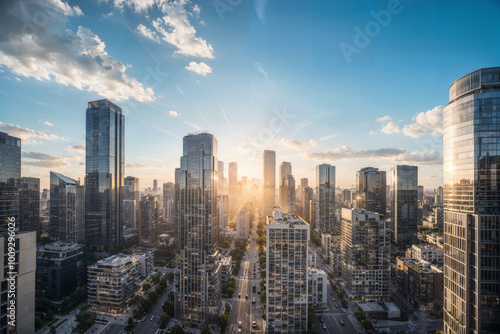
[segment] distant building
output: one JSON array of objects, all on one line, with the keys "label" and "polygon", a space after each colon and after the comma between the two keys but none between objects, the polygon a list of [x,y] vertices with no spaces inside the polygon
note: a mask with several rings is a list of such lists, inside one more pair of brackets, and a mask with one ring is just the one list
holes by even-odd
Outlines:
[{"label": "distant building", "polygon": [[230,212],[234,212],[232,214],[237,210],[238,206],[238,164],[235,162],[230,162],[228,165],[228,186],[229,204]]},{"label": "distant building", "polygon": [[365,167],[356,173],[356,187],[357,185],[356,194],[356,208],[363,209],[372,212],[376,212],[385,216],[386,216],[386,171],[379,171],[378,168],[370,167]]},{"label": "distant building", "polygon": [[[310,238],[310,227],[305,221],[288,214],[282,214],[280,208],[276,208],[271,216],[267,216],[266,243],[266,327],[266,334],[285,333],[307,333],[308,287],[308,265],[307,261],[308,255],[308,242]],[[287,282],[292,274],[293,281]]]},{"label": "distant building", "polygon": [[444,253],[442,248],[437,245],[422,244],[420,245],[413,244],[411,248],[407,249],[406,256],[417,260],[421,260],[433,263],[435,260],[438,265],[443,265],[443,259]]},{"label": "distant building", "polygon": [[239,239],[247,240],[249,236],[249,217],[250,213],[248,209],[247,208],[243,208],[237,213],[236,218],[236,237]]},{"label": "distant building", "polygon": [[217,202],[217,206],[219,221],[219,228],[221,231],[226,228],[227,228],[229,221],[229,200],[228,195],[218,195]]},{"label": "distant building", "polygon": [[308,305],[326,305],[328,296],[327,289],[327,282],[328,276],[323,270],[314,268],[308,268]]},{"label": "distant building", "polygon": [[139,218],[140,216],[139,229],[139,242],[142,246],[149,247],[153,247],[157,246],[158,242],[158,225],[159,215],[158,200],[158,196],[148,195],[142,197],[139,205],[140,211]]},{"label": "distant building", "polygon": [[175,186],[173,182],[163,183],[163,221],[170,224],[175,223]]},{"label": "distant building", "polygon": [[342,262],[343,267],[342,272],[342,277],[349,297],[357,299],[382,301],[390,298],[390,267],[389,263],[390,243],[390,232],[385,220],[380,218],[380,214],[359,209],[354,209],[342,208],[342,240],[341,244]]},{"label": "distant building", "polygon": [[131,255],[117,254],[101,260],[87,268],[88,276],[88,281],[87,290],[89,306],[94,310],[107,313],[120,314],[124,312],[128,307],[127,302],[141,286],[144,279],[151,275],[153,266],[153,258],[151,253],[138,253]]},{"label": "distant building", "polygon": [[124,217],[124,224],[127,228],[132,229],[137,229],[138,213],[140,197],[139,182],[139,178],[131,176],[127,176],[124,180],[123,203]]},{"label": "distant building", "polygon": [[20,177],[19,200],[19,230],[24,231],[37,231],[37,235],[39,235],[40,231],[39,227],[40,223],[40,178],[24,177]]},{"label": "distant building", "polygon": [[315,199],[314,198],[313,190],[311,187],[307,186],[303,188],[302,203],[303,201],[303,217],[309,222],[313,221],[312,220],[311,211],[311,201]]},{"label": "distant building", "polygon": [[362,301],[356,301],[356,305],[358,310],[364,313],[367,317],[375,319],[389,319],[398,318],[401,316],[401,312],[399,308],[392,302],[384,302]]},{"label": "distant building", "polygon": [[226,282],[228,281],[232,274],[232,258],[231,256],[221,257],[221,281]]},{"label": "distant building", "polygon": [[398,243],[411,243],[417,239],[418,204],[418,166],[399,165],[391,168],[392,180],[392,191],[393,191],[391,212],[392,216],[392,226],[393,240]]},{"label": "distant building", "polygon": [[418,201],[421,202],[423,201],[424,197],[424,187],[422,185],[418,185],[417,189],[417,193]]},{"label": "distant building", "polygon": [[432,233],[426,235],[426,241],[429,243],[434,244],[443,249],[443,247],[444,239],[442,234]]},{"label": "distant building", "polygon": [[397,258],[396,267],[396,279],[399,286],[405,297],[412,302],[418,302],[420,311],[431,311],[435,309],[435,304],[442,305],[443,291],[443,272],[437,267],[426,261],[421,260],[417,260],[413,258]]},{"label": "distant building", "polygon": [[263,169],[264,173],[263,178],[263,212],[266,217],[272,214],[272,210],[275,204],[276,182],[276,152],[271,150],[265,150],[263,154]]},{"label": "distant building", "polygon": [[1,163],[0,174],[0,231],[4,231],[7,230],[7,220],[12,217],[16,217],[16,228],[19,228],[19,189],[21,174],[21,140],[0,131],[0,159]]},{"label": "distant building", "polygon": [[49,299],[58,301],[61,300],[76,290],[76,288],[84,285],[86,281],[86,269],[84,263],[84,255],[82,246],[72,242],[55,242],[41,246],[38,246],[37,250],[36,271],[36,290],[41,292]]},{"label": "distant building", "polygon": [[123,206],[124,222],[125,220],[124,227],[126,228],[130,231],[136,229],[137,229],[138,213],[138,206],[135,200],[128,200],[124,199],[123,202]]},{"label": "distant building", "polygon": [[348,189],[343,189],[342,192],[342,199],[343,205],[348,206],[350,206],[351,202],[351,191]]},{"label": "distant building", "polygon": [[316,220],[313,220],[313,228],[319,231],[329,231],[334,230],[335,226],[335,167],[328,164],[324,164],[316,166],[316,198],[318,203]]}]

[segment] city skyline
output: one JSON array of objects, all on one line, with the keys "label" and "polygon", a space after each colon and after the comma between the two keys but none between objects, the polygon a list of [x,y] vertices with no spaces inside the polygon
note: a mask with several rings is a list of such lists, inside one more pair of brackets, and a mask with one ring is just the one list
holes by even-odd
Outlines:
[{"label": "city skyline", "polygon": [[[455,1],[451,12],[445,4],[428,5],[401,1],[397,11],[370,41],[347,59],[341,45],[355,45],[356,29],[376,20],[373,15],[387,9],[386,3],[356,5],[345,2],[330,5],[315,3],[308,6],[287,3],[288,15],[278,15],[282,7],[279,3],[269,4],[259,11],[253,4],[242,3],[222,13],[211,3],[169,1],[179,16],[175,22],[186,29],[186,44],[177,43],[175,38],[167,38],[142,16],[148,15],[153,23],[166,15],[156,6],[137,1],[118,1],[79,3],[54,1],[54,6],[33,0],[24,2],[28,16],[40,8],[50,15],[50,23],[36,29],[34,43],[43,50],[44,42],[51,42],[50,32],[72,41],[75,50],[53,50],[41,72],[34,61],[40,54],[23,49],[16,53],[8,41],[1,41],[0,79],[2,116],[0,130],[23,139],[23,175],[41,178],[41,188],[48,188],[50,169],[84,182],[84,115],[81,106],[88,101],[107,98],[122,107],[127,118],[126,167],[125,174],[141,178],[141,184],[150,186],[155,178],[163,183],[173,181],[181,139],[188,132],[207,130],[220,139],[220,160],[240,162],[239,175],[261,177],[262,153],[265,149],[277,151],[276,162],[289,161],[293,164],[295,177],[314,179],[314,166],[323,163],[335,164],[339,177],[338,186],[345,188],[355,184],[355,171],[370,165],[388,172],[395,164],[412,164],[421,166],[420,183],[430,190],[442,184],[442,110],[447,102],[446,92],[452,82],[465,73],[495,65],[498,46],[489,40],[499,26],[494,17],[500,5],[492,1],[482,1],[483,6]],[[71,81],[71,70],[57,69],[57,61],[72,61],[77,72],[83,69],[76,56],[80,49],[89,49],[89,61],[96,70],[85,79]],[[23,33],[12,28],[23,19],[15,10],[15,2],[4,2],[0,29],[8,35],[11,31],[17,38]],[[463,15],[474,15],[480,12],[485,26],[471,26],[466,35],[452,33],[461,29]],[[492,51],[485,53],[468,52],[463,46],[469,44]],[[99,57],[114,66],[112,72],[106,72],[97,61]],[[416,17],[427,16],[427,27],[415,26]],[[103,79],[98,86],[91,84],[90,79]],[[454,63],[449,62],[445,56],[453,52]],[[117,33],[124,37],[120,42],[112,37]],[[318,34],[309,41],[308,31]],[[305,21],[299,25],[290,24],[298,19]],[[160,156],[158,152],[166,150],[170,153]],[[242,57],[241,50],[252,51]],[[144,134],[150,137],[145,147]],[[348,28],[338,30],[339,23]],[[298,43],[288,43],[294,37]]]}]

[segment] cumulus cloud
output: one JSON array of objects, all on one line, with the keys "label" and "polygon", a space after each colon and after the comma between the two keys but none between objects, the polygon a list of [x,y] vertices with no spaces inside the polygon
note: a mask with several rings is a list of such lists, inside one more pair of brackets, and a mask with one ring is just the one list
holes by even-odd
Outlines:
[{"label": "cumulus cloud", "polygon": [[413,138],[417,138],[423,135],[428,133],[428,130],[418,124],[412,124],[410,125],[405,125],[403,128],[403,132],[404,134]]},{"label": "cumulus cloud", "polygon": [[279,144],[283,147],[294,150],[300,150],[298,151],[306,150],[317,145],[317,142],[313,140],[312,139],[307,142],[302,142],[297,140],[285,138],[281,138],[279,142]]},{"label": "cumulus cloud", "polygon": [[[72,7],[59,0],[27,0],[22,2],[16,1],[1,1],[0,6],[0,66],[6,67],[13,73],[20,76],[34,78],[41,81],[52,81],[81,90],[89,91],[114,100],[123,100],[134,99],[138,101],[151,101],[155,98],[153,90],[145,87],[133,77],[129,77],[126,72],[127,66],[109,55],[105,50],[105,43],[89,29],[79,26],[76,33],[66,27],[67,15],[80,15],[81,11],[76,5]],[[34,15],[38,15],[45,20],[44,24],[35,26],[36,22],[27,27],[27,22],[33,22]]]},{"label": "cumulus cloud", "polygon": [[79,144],[81,145],[72,145],[68,146],[69,149],[73,151],[82,152],[84,152],[86,150],[86,146],[83,144]]},{"label": "cumulus cloud", "polygon": [[380,131],[386,134],[390,134],[399,133],[400,131],[399,127],[396,123],[392,122],[388,122]]},{"label": "cumulus cloud", "polygon": [[169,112],[168,110],[168,115],[172,117],[178,117],[180,115],[177,111],[171,110]]},{"label": "cumulus cloud", "polygon": [[416,151],[414,152],[406,152],[398,156],[395,161],[401,162],[419,164],[417,165],[427,164],[438,165],[442,164],[442,158],[441,154],[437,151]]},{"label": "cumulus cloud", "polygon": [[[426,133],[431,133],[431,135],[436,136],[442,134],[443,130],[443,114],[444,106],[437,106],[432,109],[425,112],[420,112],[414,119],[415,123],[409,126],[413,128],[408,128],[408,135],[413,137],[417,137]],[[417,125],[421,128],[417,132],[417,127],[413,125]],[[422,129],[426,130],[424,133]]]},{"label": "cumulus cloud", "polygon": [[42,168],[61,168],[66,167],[70,165],[65,158],[69,157],[53,156],[48,154],[37,152],[28,152],[22,151],[22,164],[25,165],[34,166]]},{"label": "cumulus cloud", "polygon": [[160,43],[160,41],[158,37],[155,32],[154,32],[143,25],[141,24],[139,24],[136,29],[136,32],[145,37],[151,40],[157,42],[155,43]]},{"label": "cumulus cloud", "polygon": [[379,122],[383,122],[383,123],[392,121],[393,120],[392,117],[391,117],[388,115],[385,116],[377,118],[377,120],[375,121]]},{"label": "cumulus cloud", "polygon": [[12,136],[20,138],[22,140],[22,144],[38,144],[40,140],[50,140],[48,141],[57,140],[67,140],[67,138],[63,137],[53,134],[49,134],[39,131],[32,129],[26,128],[20,127],[22,126],[6,123],[0,122],[0,131],[4,132]]},{"label": "cumulus cloud", "polygon": [[189,63],[190,64],[184,67],[189,71],[196,73],[200,75],[205,76],[211,73],[212,73],[212,69],[206,64],[203,62],[197,63],[193,61]]}]

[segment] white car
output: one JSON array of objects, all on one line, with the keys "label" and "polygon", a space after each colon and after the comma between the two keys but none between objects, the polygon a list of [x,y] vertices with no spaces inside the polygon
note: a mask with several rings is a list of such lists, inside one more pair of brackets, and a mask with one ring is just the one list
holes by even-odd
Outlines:
[{"label": "white car", "polygon": [[253,321],[252,326],[254,328],[258,327],[257,326],[257,325],[256,321]]},{"label": "white car", "polygon": [[238,321],[238,327],[241,328],[242,326],[242,325],[241,321]]}]

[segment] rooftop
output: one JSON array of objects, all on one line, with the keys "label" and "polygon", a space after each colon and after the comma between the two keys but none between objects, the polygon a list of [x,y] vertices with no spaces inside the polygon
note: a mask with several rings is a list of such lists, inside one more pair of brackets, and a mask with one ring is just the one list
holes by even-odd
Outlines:
[{"label": "rooftop", "polygon": [[64,252],[74,250],[81,249],[80,245],[76,243],[70,242],[55,241],[55,242],[50,243],[40,246],[38,246],[38,250],[45,251],[51,251]]}]

